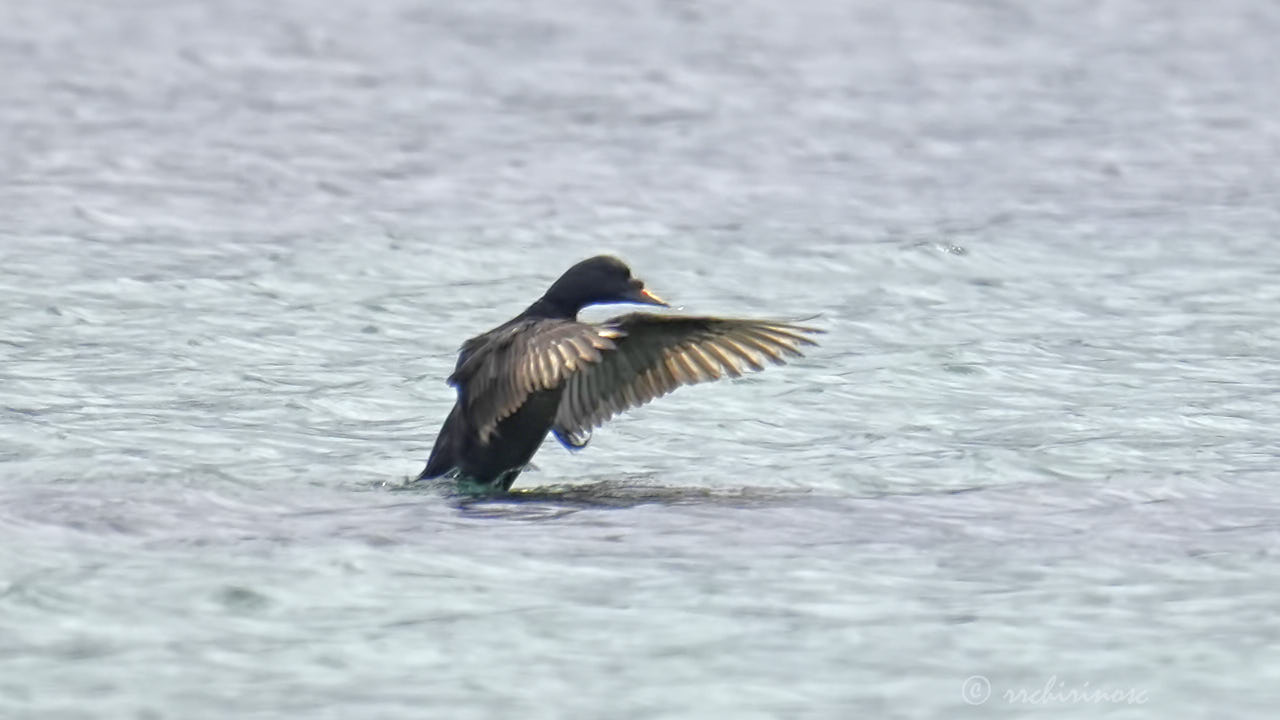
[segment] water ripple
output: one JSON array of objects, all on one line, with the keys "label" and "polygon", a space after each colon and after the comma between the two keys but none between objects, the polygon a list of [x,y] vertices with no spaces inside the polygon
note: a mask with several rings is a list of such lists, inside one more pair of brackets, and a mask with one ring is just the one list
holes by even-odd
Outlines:
[{"label": "water ripple", "polygon": [[[681,3],[255,3],[244,0],[117,4],[18,1],[0,4],[0,157],[0,464],[0,717],[627,717],[958,716],[964,678],[983,675],[994,692],[981,712],[1024,715],[1003,693],[1051,682],[1144,690],[1147,704],[1105,710],[1140,717],[1270,717],[1274,712],[1277,501],[1280,267],[1274,72],[1280,13],[1266,4],[1110,1],[1081,14],[1072,4]],[[807,319],[829,331],[808,358],[755,377],[683,390],[607,425],[581,455],[547,446],[508,498],[468,499],[411,483],[454,396],[444,383],[461,340],[514,314],[572,260],[614,251],[683,312]]]}]

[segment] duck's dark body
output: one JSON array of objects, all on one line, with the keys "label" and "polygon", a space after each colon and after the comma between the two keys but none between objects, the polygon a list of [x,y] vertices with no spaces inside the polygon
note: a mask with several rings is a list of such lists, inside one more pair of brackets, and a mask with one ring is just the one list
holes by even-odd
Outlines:
[{"label": "duck's dark body", "polygon": [[438,436],[427,464],[418,479],[429,479],[455,471],[459,476],[483,485],[507,491],[550,433],[564,388],[534,392],[514,414],[498,423],[493,439],[487,444],[481,443],[474,430],[467,427],[463,415],[461,399],[455,403]]},{"label": "duck's dark body", "polygon": [[624,409],[642,404],[683,385],[737,375],[747,369],[761,370],[765,361],[781,363],[784,355],[799,356],[798,346],[814,343],[803,335],[814,330],[784,323],[702,317],[680,317],[635,313],[592,325],[575,319],[582,306],[616,301],[666,305],[643,286],[619,260],[601,256],[576,264],[520,316],[464,343],[449,383],[457,389],[458,399],[440,431],[420,480],[452,474],[488,489],[507,491],[551,431],[569,448],[585,447],[593,428]]}]

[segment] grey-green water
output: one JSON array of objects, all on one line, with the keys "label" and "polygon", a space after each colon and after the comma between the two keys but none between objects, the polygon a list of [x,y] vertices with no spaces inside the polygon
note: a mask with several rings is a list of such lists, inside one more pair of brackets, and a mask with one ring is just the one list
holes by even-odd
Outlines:
[{"label": "grey-green water", "polygon": [[[1272,717],[1280,703],[1280,506],[1277,496],[1280,262],[1280,5],[1260,2],[571,2],[517,3],[6,0],[0,9],[0,718],[61,718]],[[805,360],[740,381],[684,390],[609,425],[580,456],[548,444],[511,499],[462,503],[401,484],[418,470],[453,397],[443,382],[460,341],[515,314],[574,260],[613,251],[685,312],[814,319],[830,332]]]}]

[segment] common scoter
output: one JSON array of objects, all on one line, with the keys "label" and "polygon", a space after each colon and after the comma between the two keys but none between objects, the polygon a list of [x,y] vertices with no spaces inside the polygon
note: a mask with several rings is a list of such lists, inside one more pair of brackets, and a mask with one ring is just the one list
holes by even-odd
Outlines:
[{"label": "common scoter", "polygon": [[610,256],[596,256],[571,266],[542,296],[514,319],[465,342],[448,383],[457,389],[457,401],[441,429],[419,481],[449,475],[486,491],[507,491],[551,431],[565,447],[575,451],[587,445],[593,429],[615,415],[669,393],[678,387],[764,369],[766,361],[781,365],[788,356],[800,357],[800,346],[817,344],[806,335],[822,331],[789,323],[759,320],[630,313],[594,325],[576,320],[580,309],[593,304],[632,303],[666,306],[621,260]]}]

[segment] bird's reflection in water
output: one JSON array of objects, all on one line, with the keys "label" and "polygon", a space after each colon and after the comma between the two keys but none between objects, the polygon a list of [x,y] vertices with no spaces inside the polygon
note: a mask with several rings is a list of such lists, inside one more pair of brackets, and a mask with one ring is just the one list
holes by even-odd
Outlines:
[{"label": "bird's reflection in water", "polygon": [[535,520],[553,519],[584,510],[626,509],[646,505],[702,505],[745,508],[792,504],[815,499],[812,490],[799,488],[730,487],[722,488],[665,486],[658,484],[653,475],[636,475],[577,483],[552,484],[486,494],[474,494],[460,490],[456,482],[443,480],[432,483],[417,482],[406,484],[401,490],[428,490],[439,494],[466,516]]}]

